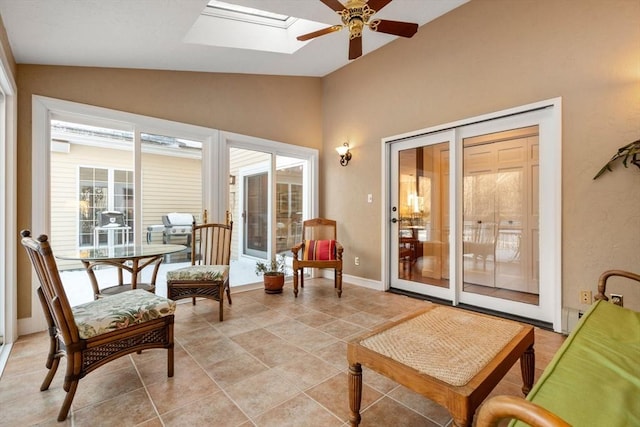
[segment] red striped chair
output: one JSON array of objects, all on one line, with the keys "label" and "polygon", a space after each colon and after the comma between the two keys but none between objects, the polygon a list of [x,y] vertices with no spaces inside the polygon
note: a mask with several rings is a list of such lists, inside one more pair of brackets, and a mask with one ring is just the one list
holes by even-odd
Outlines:
[{"label": "red striped chair", "polygon": [[297,244],[292,248],[293,256],[293,276],[294,294],[297,298],[298,292],[298,283],[300,283],[300,287],[304,287],[304,268],[330,268],[334,269],[334,284],[338,297],[341,297],[342,291],[342,263],[343,247],[336,239],[336,221],[322,218],[315,218],[303,222],[302,233],[302,242]]}]

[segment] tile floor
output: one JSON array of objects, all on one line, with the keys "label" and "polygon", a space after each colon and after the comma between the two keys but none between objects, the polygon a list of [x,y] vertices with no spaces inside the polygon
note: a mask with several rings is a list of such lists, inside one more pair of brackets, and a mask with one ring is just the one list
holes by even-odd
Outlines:
[{"label": "tile floor", "polygon": [[[218,322],[217,303],[203,299],[194,306],[188,301],[178,304],[175,327],[175,377],[166,378],[166,350],[151,350],[121,358],[96,370],[80,381],[70,414],[65,422],[57,423],[56,418],[64,393],[61,387],[65,367],[62,363],[49,390],[41,393],[39,388],[46,371],[44,364],[49,341],[44,332],[22,337],[15,344],[0,382],[0,426],[48,425],[55,426],[200,426],[347,426],[349,417],[347,384],[346,341],[390,320],[395,320],[429,303],[396,294],[374,291],[345,283],[342,299],[335,297],[332,280],[314,279],[306,282],[297,299],[292,296],[291,284],[287,284],[282,295],[268,295],[259,290],[232,294],[233,305],[224,307],[225,322]],[[361,426],[447,426],[452,422],[445,409],[384,377],[364,368],[364,383]],[[536,379],[564,339],[562,335],[536,328]],[[520,394],[521,380],[517,363],[495,389],[494,394]]]}]

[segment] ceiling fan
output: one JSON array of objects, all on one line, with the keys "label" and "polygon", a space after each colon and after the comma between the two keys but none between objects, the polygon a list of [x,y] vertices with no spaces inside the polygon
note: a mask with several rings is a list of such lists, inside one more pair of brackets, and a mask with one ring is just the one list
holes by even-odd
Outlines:
[{"label": "ceiling fan", "polygon": [[393,0],[347,0],[346,5],[344,5],[337,0],[319,0],[323,3],[338,13],[341,17],[343,25],[335,25],[297,37],[298,40],[304,41],[341,30],[343,28],[348,28],[350,33],[349,52],[349,59],[352,60],[362,56],[362,29],[366,26],[373,31],[395,35],[410,38],[417,32],[418,24],[405,22],[379,19],[371,20],[371,17]]}]

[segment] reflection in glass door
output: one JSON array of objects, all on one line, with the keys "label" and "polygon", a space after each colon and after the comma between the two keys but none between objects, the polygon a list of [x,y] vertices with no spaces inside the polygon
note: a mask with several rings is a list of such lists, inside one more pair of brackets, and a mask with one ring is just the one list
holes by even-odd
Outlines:
[{"label": "reflection in glass door", "polygon": [[268,172],[258,173],[244,176],[243,188],[244,192],[243,208],[244,222],[244,230],[243,253],[260,258],[267,258],[268,242],[268,224],[269,220],[268,201],[269,192],[268,189]]},{"label": "reflection in glass door", "polygon": [[394,144],[392,151],[392,176],[395,181],[392,185],[392,243],[392,287],[418,293],[428,293],[444,299],[450,299],[449,232],[449,133],[444,133],[415,139]]},{"label": "reflection in glass door", "polygon": [[303,203],[303,175],[304,161],[298,159],[280,156],[277,156],[276,185],[276,253],[291,256],[291,248],[301,241],[302,231]]},{"label": "reflection in glass door", "polygon": [[538,202],[538,125],[507,131],[471,137],[463,139],[463,291],[537,305],[539,300],[538,289]]}]

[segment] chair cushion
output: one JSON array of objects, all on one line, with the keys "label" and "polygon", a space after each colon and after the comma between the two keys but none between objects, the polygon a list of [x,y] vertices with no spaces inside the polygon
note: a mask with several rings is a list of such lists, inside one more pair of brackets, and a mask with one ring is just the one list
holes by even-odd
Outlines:
[{"label": "chair cushion", "polygon": [[305,243],[303,256],[303,260],[336,260],[336,240],[305,240]]},{"label": "chair cushion", "polygon": [[76,306],[72,308],[76,325],[79,331],[80,338],[87,339],[99,335],[173,314],[176,307],[176,302],[141,289],[134,289]]},{"label": "chair cushion", "polygon": [[167,281],[205,281],[226,280],[229,273],[229,266],[225,265],[195,265],[174,270],[167,272],[166,277]]}]

